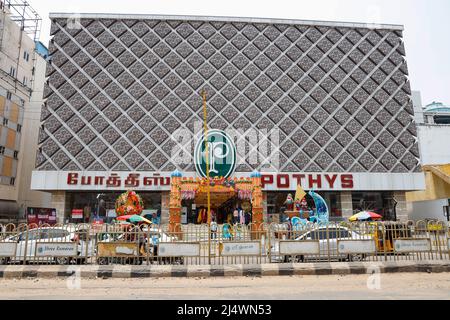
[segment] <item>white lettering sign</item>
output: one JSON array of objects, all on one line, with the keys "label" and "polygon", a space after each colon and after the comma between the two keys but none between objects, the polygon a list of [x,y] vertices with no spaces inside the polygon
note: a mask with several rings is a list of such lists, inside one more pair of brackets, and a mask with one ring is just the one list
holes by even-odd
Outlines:
[{"label": "white lettering sign", "polygon": [[260,254],[260,242],[232,242],[228,243],[226,242],[224,243],[220,243],[220,254],[223,256],[255,256]]},{"label": "white lettering sign", "polygon": [[117,255],[133,255],[133,256],[137,255],[137,250],[136,248],[132,248],[120,246],[116,246],[118,247],[115,247],[115,251]]},{"label": "white lettering sign", "polygon": [[319,242],[320,241],[280,241],[279,247],[280,255],[299,255],[318,254],[320,253]]},{"label": "white lettering sign", "polygon": [[158,256],[165,257],[196,257],[200,256],[200,243],[160,243],[158,247]]},{"label": "white lettering sign", "polygon": [[11,257],[15,256],[17,243],[6,242],[2,242],[1,244],[0,242],[0,257]]},{"label": "white lettering sign", "polygon": [[339,253],[348,254],[359,254],[364,253],[371,254],[376,252],[376,248],[375,241],[373,240],[348,240],[344,241],[338,241],[338,251]]},{"label": "white lettering sign", "polygon": [[78,251],[77,250],[77,244],[70,242],[68,243],[37,243],[36,248],[36,257],[70,257],[77,256]]},{"label": "white lettering sign", "polygon": [[412,252],[427,252],[431,250],[431,244],[430,239],[396,239],[398,240],[394,240],[394,248],[395,252],[403,253]]}]

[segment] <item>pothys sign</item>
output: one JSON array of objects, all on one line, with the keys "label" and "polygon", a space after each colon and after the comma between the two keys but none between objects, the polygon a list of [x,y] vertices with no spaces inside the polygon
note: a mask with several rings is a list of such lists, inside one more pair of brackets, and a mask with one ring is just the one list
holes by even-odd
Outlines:
[{"label": "pothys sign", "polygon": [[430,239],[429,239],[423,238],[425,239],[398,239],[394,240],[394,248],[395,252],[403,253],[416,252],[427,252],[431,251],[431,243]]},{"label": "pothys sign", "polygon": [[197,173],[202,177],[207,177],[206,144],[208,145],[208,157],[209,173],[210,177],[221,177],[228,178],[234,173],[236,166],[237,153],[235,143],[226,132],[219,130],[209,130],[206,142],[204,134],[195,146],[194,161]]},{"label": "pothys sign", "polygon": [[229,243],[225,242],[219,244],[219,251],[221,256],[256,256],[260,255],[261,249],[261,243],[256,241],[252,242],[233,242]]},{"label": "pothys sign", "polygon": [[280,255],[319,255],[320,251],[319,241],[280,241],[279,246],[279,251]]},{"label": "pothys sign", "polygon": [[200,243],[159,243],[158,248],[158,256],[163,257],[200,257]]},{"label": "pothys sign", "polygon": [[14,257],[16,253],[16,251],[17,243],[13,242],[0,242],[0,257]]},{"label": "pothys sign", "polygon": [[68,242],[66,243],[37,243],[36,248],[35,255],[38,257],[72,257],[77,256],[78,253],[77,248],[77,244],[72,242]]},{"label": "pothys sign", "polygon": [[374,240],[340,240],[342,241],[338,241],[338,253],[349,254],[372,254],[376,253],[376,245]]}]

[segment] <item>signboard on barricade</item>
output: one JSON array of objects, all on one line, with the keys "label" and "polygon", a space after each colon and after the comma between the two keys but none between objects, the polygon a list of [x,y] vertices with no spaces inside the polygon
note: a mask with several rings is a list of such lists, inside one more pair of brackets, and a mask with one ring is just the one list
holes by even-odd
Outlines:
[{"label": "signboard on barricade", "polygon": [[319,255],[320,251],[319,241],[280,241],[279,246],[279,251],[280,255]]},{"label": "signboard on barricade", "polygon": [[261,253],[261,243],[254,241],[252,242],[221,242],[219,245],[219,252],[221,256],[259,256]]},{"label": "signboard on barricade", "polygon": [[427,252],[431,251],[432,248],[430,239],[426,238],[422,238],[424,239],[395,239],[394,242],[394,248],[395,252],[401,253],[422,252]]},{"label": "signboard on barricade", "polygon": [[76,243],[72,242],[51,243],[47,242],[38,242],[36,245],[36,249],[35,253],[36,257],[72,257],[77,256],[78,252]]},{"label": "signboard on barricade", "polygon": [[158,248],[158,256],[163,257],[200,257],[200,243],[198,242],[194,243],[172,242],[170,243],[159,243]]},{"label": "signboard on barricade", "polygon": [[137,256],[139,251],[137,243],[123,242],[99,242],[97,247],[98,251],[98,257],[126,257]]},{"label": "signboard on barricade", "polygon": [[376,245],[374,240],[368,240],[370,239],[366,240],[338,240],[338,253],[345,254],[372,254],[376,253]]},{"label": "signboard on barricade", "polygon": [[16,253],[17,243],[13,242],[0,242],[0,257],[12,257],[16,255]]}]

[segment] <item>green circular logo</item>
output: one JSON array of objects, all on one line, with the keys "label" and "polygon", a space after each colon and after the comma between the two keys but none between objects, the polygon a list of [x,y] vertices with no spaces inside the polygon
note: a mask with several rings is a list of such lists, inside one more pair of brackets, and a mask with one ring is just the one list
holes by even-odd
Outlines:
[{"label": "green circular logo", "polygon": [[[209,167],[210,177],[214,178],[217,177],[221,177],[228,178],[234,173],[236,165],[236,148],[233,141],[224,131],[218,130],[210,130],[208,133],[208,137],[207,141],[208,145],[209,161]],[[207,177],[206,160],[206,151],[205,136],[203,135],[196,145],[195,148],[194,160],[197,173],[202,177]]]}]

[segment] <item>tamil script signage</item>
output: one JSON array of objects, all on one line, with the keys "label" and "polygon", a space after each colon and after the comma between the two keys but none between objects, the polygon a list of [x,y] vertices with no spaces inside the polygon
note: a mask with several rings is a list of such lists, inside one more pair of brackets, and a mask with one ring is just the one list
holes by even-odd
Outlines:
[{"label": "tamil script signage", "polygon": [[[350,191],[354,190],[369,191],[421,190],[425,188],[425,181],[423,173],[302,173],[269,173],[261,172],[261,178],[264,191],[295,191],[298,184],[302,185],[305,190],[326,191]],[[170,191],[171,179],[171,172],[77,172],[55,171],[34,171],[32,175],[32,190],[52,191],[56,190],[79,191],[119,191],[129,189],[140,191]],[[230,177],[243,178],[250,178],[251,172],[236,172]],[[194,172],[183,172],[183,177],[198,177],[200,173]],[[214,167],[215,171],[223,172]]]},{"label": "tamil script signage", "polygon": [[319,255],[320,251],[319,241],[280,241],[279,246],[279,251],[280,255]]},{"label": "tamil script signage", "polygon": [[72,257],[77,256],[78,253],[77,248],[77,244],[72,242],[65,243],[61,242],[62,243],[36,243],[36,257]]},{"label": "tamil script signage", "polygon": [[83,219],[83,209],[73,209],[72,212],[72,219],[76,219],[80,220]]},{"label": "tamil script signage", "polygon": [[376,245],[374,240],[342,240],[338,241],[338,252],[341,254],[372,254],[376,253]]},{"label": "tamil script signage", "polygon": [[401,253],[418,252],[429,252],[431,249],[431,243],[430,239],[398,239],[394,240],[394,248],[395,252]]},{"label": "tamil script signage", "polygon": [[56,213],[56,209],[48,208],[27,208],[27,222],[29,225],[32,224],[40,225],[44,224],[55,225],[57,221]]},{"label": "tamil script signage", "polygon": [[163,257],[196,257],[200,256],[200,243],[159,243],[158,248],[158,256]]},{"label": "tamil script signage", "polygon": [[0,245],[0,257],[11,257],[15,256],[17,244],[14,242],[1,242]]},{"label": "tamil script signage", "polygon": [[220,256],[255,256],[260,255],[261,249],[261,242],[231,242],[229,243],[225,242],[219,244],[220,252]]}]

